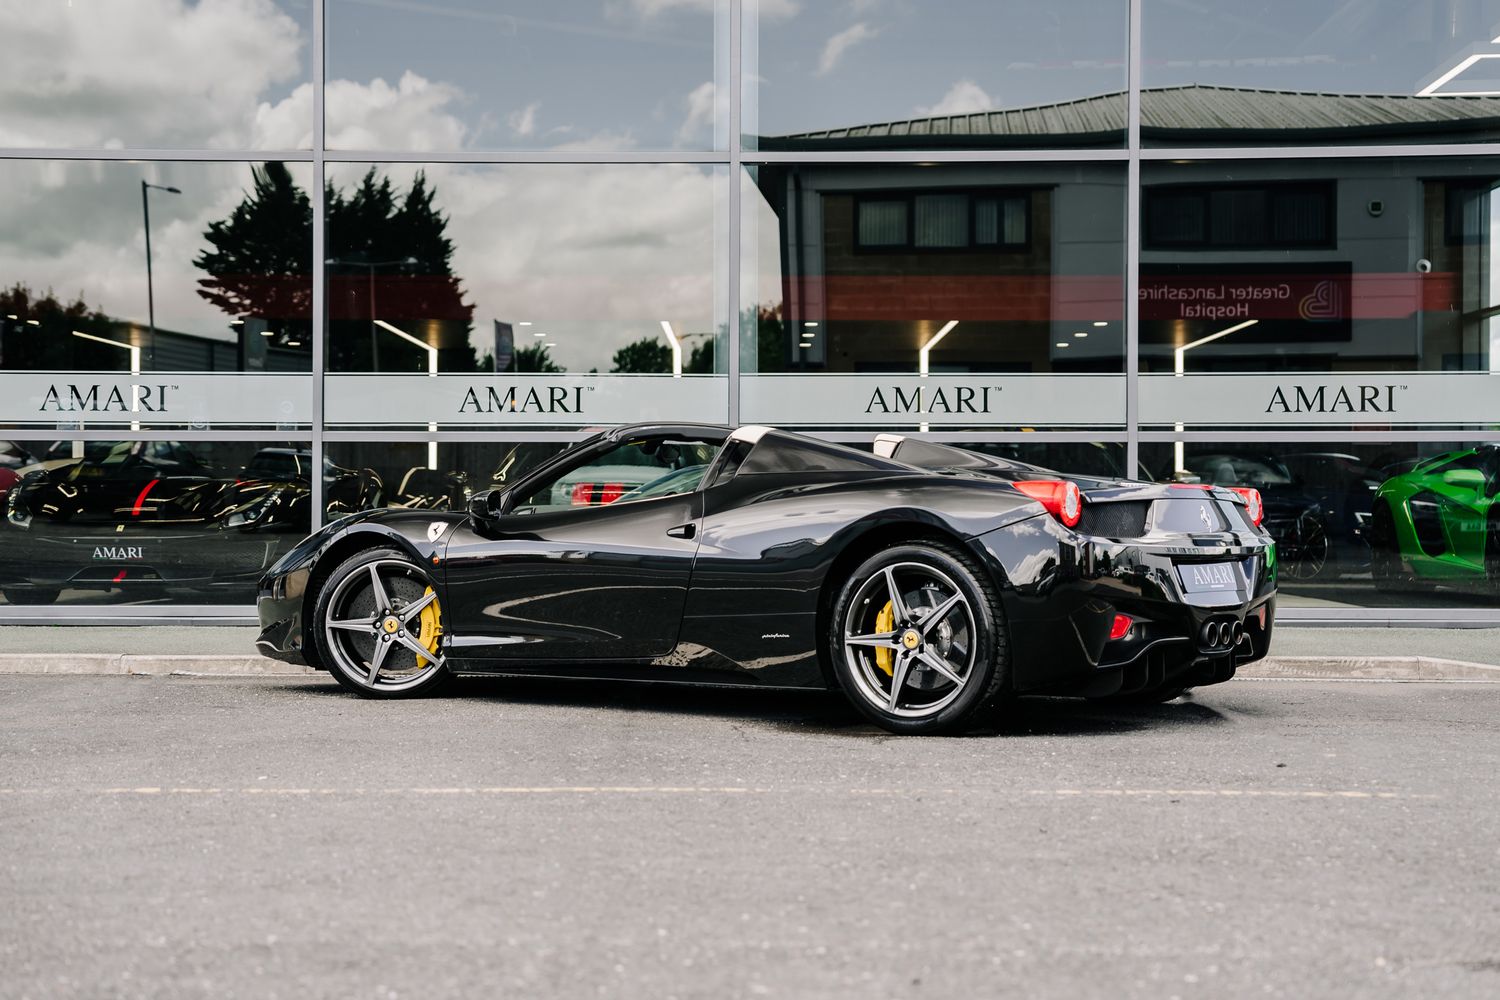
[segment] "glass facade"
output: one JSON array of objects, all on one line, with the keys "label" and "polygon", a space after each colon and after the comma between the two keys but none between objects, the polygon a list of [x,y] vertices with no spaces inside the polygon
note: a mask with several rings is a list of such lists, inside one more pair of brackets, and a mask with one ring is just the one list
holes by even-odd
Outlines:
[{"label": "glass facade", "polygon": [[[920,434],[1081,474],[1257,486],[1281,550],[1283,618],[1500,618],[1500,90],[1500,0],[1329,0],[1282,10],[1160,0],[809,4],[790,0],[620,0],[534,4],[446,0],[138,0],[41,4],[0,0],[11,44],[0,78],[0,618],[247,615],[257,575],[302,534],[347,512],[386,505],[447,510],[518,476],[598,426],[650,419],[775,424],[865,446],[882,430]],[[608,503],[631,496],[651,458],[622,453],[535,502]]]}]

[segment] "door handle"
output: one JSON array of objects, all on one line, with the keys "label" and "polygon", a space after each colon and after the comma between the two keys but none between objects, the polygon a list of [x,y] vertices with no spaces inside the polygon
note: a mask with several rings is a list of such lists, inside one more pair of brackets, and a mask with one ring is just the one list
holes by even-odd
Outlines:
[{"label": "door handle", "polygon": [[672,527],[666,530],[666,534],[670,537],[685,539],[693,539],[696,535],[696,524],[692,522]]}]

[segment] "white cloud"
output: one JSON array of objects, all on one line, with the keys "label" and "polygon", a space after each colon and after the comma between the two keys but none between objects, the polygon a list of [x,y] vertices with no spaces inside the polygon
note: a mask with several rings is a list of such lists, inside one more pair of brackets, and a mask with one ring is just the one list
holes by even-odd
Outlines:
[{"label": "white cloud", "polygon": [[962,80],[955,83],[937,103],[931,106],[920,106],[916,108],[917,115],[927,117],[966,114],[989,110],[995,107],[997,102],[972,80]]},{"label": "white cloud", "polygon": [[537,113],[541,102],[532,102],[525,107],[508,115],[507,122],[515,134],[521,137],[529,137],[535,133]]},{"label": "white cloud", "polygon": [[298,24],[269,0],[142,0],[69,4],[5,1],[5,55],[0,60],[0,146],[134,146],[223,148],[246,145],[253,131],[259,103],[273,87],[290,83],[299,75],[302,38]]},{"label": "white cloud", "polygon": [[728,113],[727,103],[712,81],[707,81],[696,88],[686,97],[687,114],[677,133],[676,141],[679,146],[693,145],[696,139],[701,144],[701,132],[706,128],[710,133],[710,139],[715,119],[716,108],[721,108],[726,121]]},{"label": "white cloud", "polygon": [[821,76],[832,72],[845,53],[854,46],[874,38],[879,33],[877,29],[872,29],[866,22],[858,22],[832,36],[825,45],[822,51],[817,72]]}]

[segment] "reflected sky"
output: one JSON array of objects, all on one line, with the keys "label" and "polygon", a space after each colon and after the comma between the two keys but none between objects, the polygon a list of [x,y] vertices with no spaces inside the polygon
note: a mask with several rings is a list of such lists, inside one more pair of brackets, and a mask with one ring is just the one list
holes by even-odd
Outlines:
[{"label": "reflected sky", "polygon": [[[1264,0],[1145,0],[1143,11],[1143,86],[1154,87],[1205,84],[1278,90],[1413,95],[1475,51],[1500,53],[1500,46],[1490,41],[1500,35],[1500,3],[1495,0],[1313,0],[1297,4]],[[1482,88],[1500,92],[1498,62],[1482,61],[1438,93]]]},{"label": "reflected sky", "polygon": [[771,135],[1065,101],[1124,90],[1128,6],[1125,0],[953,0],[940,4],[915,0],[842,0],[838,2],[792,2],[788,0],[746,0],[760,15],[746,26],[746,133]]}]

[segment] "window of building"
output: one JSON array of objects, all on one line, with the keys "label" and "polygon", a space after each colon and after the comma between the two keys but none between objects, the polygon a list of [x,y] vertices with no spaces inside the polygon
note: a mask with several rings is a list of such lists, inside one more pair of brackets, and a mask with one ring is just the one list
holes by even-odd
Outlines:
[{"label": "window of building", "polygon": [[933,193],[879,195],[857,200],[857,245],[859,250],[916,250],[1025,249],[1029,242],[1029,198],[1026,193],[963,192],[941,192]]},{"label": "window of building", "polygon": [[1335,189],[1333,185],[1265,184],[1150,188],[1145,191],[1145,249],[1199,248],[1204,249],[1288,249],[1333,247],[1335,240]]}]

